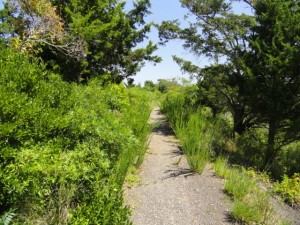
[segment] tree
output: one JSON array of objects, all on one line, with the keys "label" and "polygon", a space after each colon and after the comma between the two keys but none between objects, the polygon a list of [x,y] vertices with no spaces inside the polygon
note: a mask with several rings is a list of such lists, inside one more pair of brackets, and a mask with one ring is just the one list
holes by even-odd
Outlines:
[{"label": "tree", "polygon": [[[164,21],[159,27],[159,35],[163,43],[169,40],[176,39],[184,40],[184,47],[189,50],[198,57],[204,56],[214,60],[214,64],[205,68],[201,68],[189,62],[174,56],[175,61],[181,66],[182,70],[189,73],[198,78],[200,102],[209,106],[215,114],[222,111],[226,108],[233,114],[234,121],[233,136],[235,132],[241,134],[247,129],[254,125],[255,118],[248,110],[244,97],[238,94],[245,88],[242,77],[244,73],[241,61],[242,54],[249,49],[247,38],[250,34],[249,30],[253,25],[255,21],[253,16],[244,14],[237,14],[233,12],[231,3],[241,1],[205,0],[181,0],[182,6],[188,9],[193,16],[195,21],[189,21],[189,28],[180,28],[180,23],[177,21]],[[250,3],[244,1],[245,5]]]},{"label": "tree", "polygon": [[197,85],[198,83],[198,103],[210,107],[214,116],[225,111],[230,111],[233,116],[233,122],[232,137],[234,138],[236,132],[240,135],[250,128],[256,124],[256,120],[255,115],[250,112],[245,100],[244,96],[239,94],[239,88],[242,88],[243,82],[240,75],[234,70],[234,66],[231,64],[216,64],[202,68],[197,67],[189,62],[182,60],[176,57],[173,57],[176,61],[181,67],[183,71],[193,74],[197,74],[198,80]]},{"label": "tree", "polygon": [[[56,0],[52,3],[60,9],[61,16],[64,20],[65,26],[69,28],[75,36],[82,38],[86,44],[86,56],[80,72],[77,76],[86,79],[93,76],[101,76],[113,82],[119,83],[124,79],[128,78],[136,74],[144,64],[145,60],[157,63],[161,61],[159,57],[151,55],[158,48],[150,41],[145,48],[137,48],[138,44],[142,43],[146,39],[147,34],[150,30],[152,25],[145,22],[145,17],[150,14],[149,9],[151,5],[149,0],[140,0],[134,3],[133,9],[126,13],[124,10],[125,2],[117,0],[104,0],[90,1],[86,0],[82,1],[76,0]],[[72,79],[78,79],[76,76]]]},{"label": "tree", "polygon": [[[191,22],[189,28],[181,29],[177,21],[164,22],[159,28],[161,38],[166,41],[178,38],[185,41],[184,47],[188,49],[197,56],[207,56],[214,60],[215,64],[205,68],[200,68],[186,61],[176,58],[184,70],[198,76],[200,85],[208,91],[211,99],[216,99],[217,94],[223,95],[227,101],[226,105],[232,111],[235,122],[234,127],[238,133],[256,124],[262,127],[267,127],[268,133],[264,163],[265,168],[271,164],[282,147],[300,138],[300,89],[299,85],[300,79],[300,65],[299,61],[300,53],[300,3],[295,0],[265,0],[247,1],[199,0],[181,0],[182,5],[190,10],[191,14],[195,15],[195,21]],[[231,2],[243,2],[251,8],[254,15],[237,14],[233,12]]]},{"label": "tree", "polygon": [[300,27],[299,23],[300,19],[300,6],[298,1],[290,0],[262,0],[254,2],[253,6],[255,10],[256,25],[251,29],[250,44],[250,51],[245,52],[245,78],[247,81],[248,88],[244,94],[249,96],[248,101],[252,111],[257,114],[261,123],[266,123],[268,128],[268,138],[264,164],[267,165],[271,164],[282,146],[292,142],[300,138],[300,74],[300,65],[299,61],[300,55]]},{"label": "tree", "polygon": [[[56,17],[59,23],[50,22],[51,17],[46,16],[49,20],[50,30],[57,34],[61,34],[54,29],[50,28],[58,23],[63,30],[64,41],[56,37],[52,37],[47,30],[47,37],[56,42],[46,42],[44,38],[40,38],[45,45],[33,46],[41,49],[37,55],[49,64],[48,65],[62,73],[65,80],[72,81],[88,80],[89,77],[96,76],[102,76],[112,82],[120,83],[124,79],[128,78],[136,74],[143,65],[145,60],[156,63],[160,62],[160,58],[151,54],[158,48],[150,41],[146,47],[138,48],[138,44],[142,43],[146,39],[147,35],[151,28],[151,24],[146,24],[144,18],[150,13],[150,0],[140,0],[134,3],[133,9],[128,12],[124,10],[125,2],[118,0],[101,0],[91,1],[85,0],[81,1],[77,0],[54,0],[50,1],[42,0],[10,0],[10,1],[19,3],[17,12],[14,7],[7,6],[2,14],[3,16],[1,24],[4,39],[9,36],[18,38],[22,40],[29,40],[23,34],[29,34],[37,21],[44,21],[43,19],[47,14],[41,13],[45,11],[43,3],[47,3]],[[70,54],[62,48],[58,48],[58,44],[72,50],[76,50],[75,53],[80,52],[80,57],[76,54]],[[40,7],[35,5],[40,2],[43,6],[40,13]],[[41,30],[45,29],[42,24],[36,27],[41,27]],[[27,6],[30,5],[29,10]]]},{"label": "tree", "polygon": [[15,48],[23,52],[26,52],[32,55],[35,55],[42,50],[42,45],[50,46],[66,54],[79,59],[83,58],[84,52],[84,47],[81,41],[67,38],[68,32],[64,29],[63,22],[60,16],[57,14],[56,9],[49,1],[43,0],[7,0],[4,5],[4,9],[0,11],[1,17],[0,16],[1,25],[0,36],[3,38]]},{"label": "tree", "polygon": [[154,91],[156,88],[155,83],[154,85],[153,81],[149,80],[146,80],[144,83],[144,87],[145,89],[150,91]]}]

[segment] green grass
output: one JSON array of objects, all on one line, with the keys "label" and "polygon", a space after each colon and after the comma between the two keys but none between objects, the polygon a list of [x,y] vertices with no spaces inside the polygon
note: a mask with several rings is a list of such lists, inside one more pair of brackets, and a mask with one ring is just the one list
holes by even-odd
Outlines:
[{"label": "green grass", "polygon": [[232,196],[236,199],[242,200],[248,195],[255,191],[256,183],[251,178],[246,175],[241,173],[239,170],[234,168],[235,169],[231,169],[227,177],[226,184],[225,182],[224,188],[227,193]]},{"label": "green grass", "polygon": [[260,189],[257,183],[256,175],[253,176],[253,170],[248,171],[244,169],[234,168],[231,167],[228,162],[228,158],[220,156],[215,161],[213,167],[215,171],[218,175],[226,180],[224,185],[224,189],[229,196],[233,199],[233,203],[230,214],[233,219],[238,222],[242,224],[283,224],[289,224],[289,222],[281,220],[274,221],[275,212],[271,206],[270,201],[271,196],[268,192]]},{"label": "green grass", "polygon": [[192,110],[189,108],[183,107],[184,103],[184,99],[180,98],[180,96],[174,95],[175,96],[169,95],[171,96],[167,96],[161,105],[162,110],[167,116],[170,122],[171,126],[175,132],[180,141],[183,151],[186,154],[188,162],[192,170],[201,174],[205,166],[210,160],[212,153],[211,146],[211,142],[213,138],[213,129],[209,127],[207,121],[210,116],[210,112],[205,109]]},{"label": "green grass", "polygon": [[228,158],[223,156],[221,156],[217,157],[217,158],[213,164],[213,167],[216,173],[222,178],[226,178],[228,177],[230,172],[230,168],[228,166]]}]

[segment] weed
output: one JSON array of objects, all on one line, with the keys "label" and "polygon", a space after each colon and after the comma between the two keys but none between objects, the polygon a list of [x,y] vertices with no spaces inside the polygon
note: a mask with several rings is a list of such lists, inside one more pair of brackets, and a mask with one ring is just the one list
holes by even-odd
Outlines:
[{"label": "weed", "polygon": [[255,187],[255,182],[249,177],[244,174],[240,174],[242,173],[237,169],[231,169],[227,178],[227,180],[224,187],[225,191],[231,195],[236,199],[242,200],[245,196],[251,193]]},{"label": "weed", "polygon": [[226,178],[228,177],[230,173],[230,169],[228,165],[228,159],[227,157],[219,156],[215,161],[213,165],[213,167],[216,173],[222,178]]}]

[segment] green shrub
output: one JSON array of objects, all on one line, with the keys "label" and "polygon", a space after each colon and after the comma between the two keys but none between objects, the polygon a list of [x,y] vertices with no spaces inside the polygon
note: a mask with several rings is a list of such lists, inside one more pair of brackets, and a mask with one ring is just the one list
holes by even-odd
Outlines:
[{"label": "green shrub", "polygon": [[42,63],[6,48],[2,48],[0,56],[0,159],[0,213],[6,208],[16,208],[15,224],[122,224],[128,224],[129,210],[123,204],[121,188],[129,166],[143,159],[145,142],[149,129],[146,124],[151,110],[151,93],[138,88],[129,89],[122,85],[111,84],[104,88],[100,79],[92,79],[88,85],[69,84],[61,80],[60,76],[47,71]]},{"label": "green shrub", "polygon": [[290,179],[287,175],[284,175],[283,180],[280,182],[276,182],[274,186],[274,191],[279,194],[281,195],[284,200],[292,205],[300,205],[300,175],[299,173],[295,173]]},{"label": "green shrub", "polygon": [[296,173],[300,173],[300,142],[298,141],[295,142],[283,147],[279,152],[278,156],[275,159],[273,164],[271,165],[270,170],[272,177],[276,179],[277,180],[281,180],[282,178],[285,174],[290,177],[294,174]]}]

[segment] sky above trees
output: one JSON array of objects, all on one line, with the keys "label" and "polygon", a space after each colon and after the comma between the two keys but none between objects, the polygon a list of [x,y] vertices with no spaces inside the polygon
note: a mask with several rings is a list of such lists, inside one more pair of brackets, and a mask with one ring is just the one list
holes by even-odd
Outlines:
[{"label": "sky above trees", "polygon": [[[187,74],[183,74],[180,70],[179,66],[172,60],[172,55],[178,55],[181,57],[189,59],[189,60],[199,62],[200,60],[196,58],[187,51],[183,49],[181,41],[173,41],[168,43],[164,46],[159,46],[159,48],[156,52],[156,54],[162,57],[163,61],[155,66],[151,63],[146,63],[142,69],[134,78],[136,84],[141,83],[143,84],[145,80],[151,80],[155,82],[159,79],[165,79],[177,77],[184,77],[188,78],[190,76]],[[182,8],[179,0],[152,0],[151,2],[152,6],[151,10],[152,14],[145,19],[148,21],[153,21],[156,23],[160,23],[164,20],[171,20],[178,19],[183,22],[184,18],[184,15],[188,13],[187,9]],[[152,28],[149,38],[156,43],[159,41],[157,29]],[[132,0],[128,0],[127,7],[130,8]],[[205,59],[203,63],[207,63]]]},{"label": "sky above trees", "polygon": [[[195,56],[187,50],[182,47],[183,42],[176,40],[168,42],[165,46],[159,46],[159,49],[155,53],[161,57],[162,57],[163,61],[155,66],[151,63],[146,63],[142,69],[134,78],[136,84],[141,83],[143,84],[145,80],[151,80],[155,82],[159,79],[166,79],[170,78],[179,77],[189,78],[189,75],[182,72],[176,62],[173,61],[172,55],[175,55],[190,61],[200,66],[205,66],[211,63],[204,57],[200,58]],[[165,20],[173,20],[178,19],[183,25],[187,24],[185,21],[184,17],[189,11],[186,9],[181,7],[181,3],[177,0],[151,0],[152,7],[151,8],[152,14],[145,19],[149,22],[153,21],[156,23],[160,23]],[[235,5],[234,8],[235,11],[240,13],[244,12],[247,13],[251,13],[249,7],[242,5]],[[155,43],[159,41],[157,29],[152,28],[149,38],[155,42]],[[126,5],[129,9],[133,1],[134,0],[128,0]],[[188,20],[190,21],[190,17]]]}]

